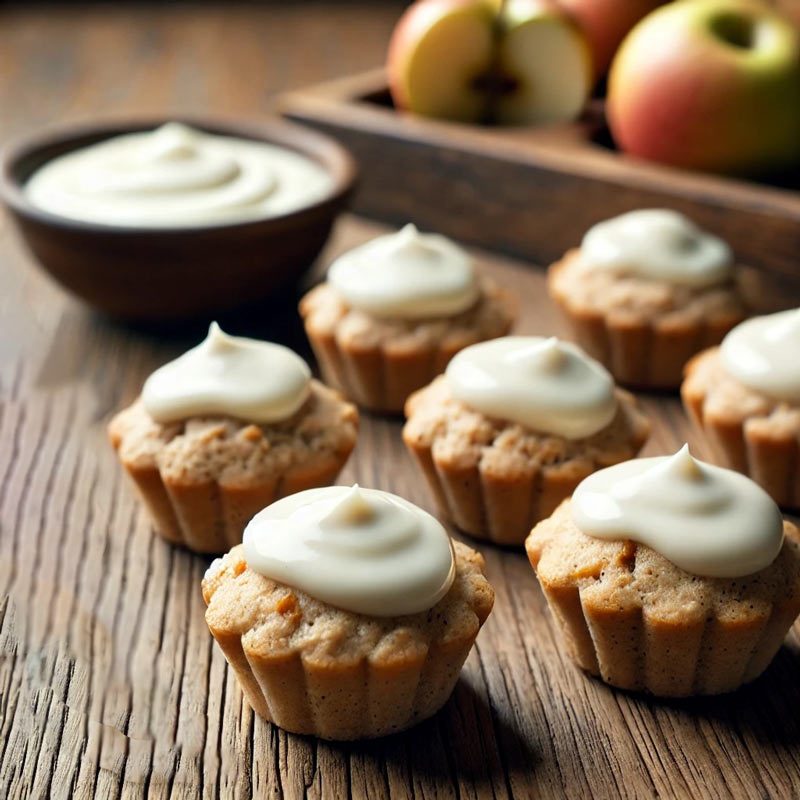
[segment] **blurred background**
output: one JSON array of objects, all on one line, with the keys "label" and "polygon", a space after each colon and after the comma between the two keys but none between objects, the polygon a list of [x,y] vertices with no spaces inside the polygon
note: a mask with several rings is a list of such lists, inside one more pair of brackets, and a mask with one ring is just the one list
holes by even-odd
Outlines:
[{"label": "blurred background", "polygon": [[317,0],[287,0],[283,2],[151,3],[112,2],[91,4],[18,2],[0,4],[0,136],[2,140],[47,124],[103,113],[202,112],[229,114],[261,114],[269,111],[276,92],[383,64],[391,30],[406,3],[384,0],[328,2]]}]

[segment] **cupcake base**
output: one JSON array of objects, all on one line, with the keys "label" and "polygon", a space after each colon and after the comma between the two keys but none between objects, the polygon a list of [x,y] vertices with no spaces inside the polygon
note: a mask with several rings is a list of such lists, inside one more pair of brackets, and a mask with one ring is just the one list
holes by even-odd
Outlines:
[{"label": "cupcake base", "polygon": [[515,314],[512,298],[507,293],[487,282],[480,298],[474,307],[452,317],[411,320],[375,318],[347,307],[333,288],[326,284],[314,288],[301,300],[300,313],[304,319],[306,332],[326,383],[334,386],[359,405],[374,411],[400,414],[410,394],[424,386],[441,373],[455,354],[471,344],[505,335],[510,329]]},{"label": "cupcake base", "polygon": [[707,442],[714,462],[747,475],[759,484],[782,507],[795,510],[800,508],[800,406],[793,406],[770,399],[744,386],[727,374],[722,365],[718,348],[711,348],[692,359],[686,369],[686,379],[680,388],[683,404],[694,425]]},{"label": "cupcake base", "polygon": [[707,579],[683,572],[654,551],[631,542],[612,542],[590,538],[577,530],[571,520],[569,501],[565,501],[549,519],[538,524],[526,542],[526,549],[568,652],[579,666],[614,687],[668,697],[727,693],[757,678],[770,663],[800,611],[800,534],[793,524],[785,522],[785,545],[773,564],[758,573],[739,579]]},{"label": "cupcake base", "polygon": [[745,318],[745,309],[733,285],[700,290],[678,287],[638,278],[620,277],[605,271],[586,272],[580,265],[579,250],[572,250],[548,269],[548,291],[571,329],[576,342],[591,356],[606,366],[618,382],[635,388],[663,390],[676,389],[681,383],[684,366],[691,357],[706,347],[719,344],[729,330]]},{"label": "cupcake base", "polygon": [[236,674],[247,701],[260,716],[288,731],[333,740],[374,738],[402,731],[433,715],[448,700],[480,628],[490,612],[494,595],[483,575],[483,558],[460,543],[454,543],[457,569],[455,582],[449,593],[429,611],[398,618],[367,617],[331,607],[289,587],[274,582],[247,567],[241,546],[211,565],[203,583],[209,628]]},{"label": "cupcake base", "polygon": [[355,447],[358,424],[356,407],[342,400],[335,392],[313,380],[311,396],[305,406],[290,420],[262,426],[222,417],[194,418],[181,423],[157,424],[145,411],[140,399],[109,423],[109,438],[151,519],[156,532],[169,541],[202,553],[220,553],[241,542],[243,528],[256,513],[279,498],[306,489],[332,484]]},{"label": "cupcake base", "polygon": [[569,440],[527,430],[516,424],[488,418],[470,409],[451,396],[444,377],[439,377],[429,386],[411,396],[405,408],[409,418],[403,430],[404,441],[424,474],[443,515],[469,535],[503,545],[521,545],[537,520],[547,517],[593,471],[634,457],[649,435],[650,423],[627,391],[617,390],[618,414],[607,428],[583,440]]}]

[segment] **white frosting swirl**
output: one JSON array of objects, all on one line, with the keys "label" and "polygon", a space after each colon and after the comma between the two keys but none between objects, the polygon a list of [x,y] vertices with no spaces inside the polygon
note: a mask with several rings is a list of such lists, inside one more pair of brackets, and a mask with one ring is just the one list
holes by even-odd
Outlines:
[{"label": "white frosting swirl", "polygon": [[164,423],[199,415],[220,414],[262,423],[273,422],[288,418],[302,406],[309,394],[310,370],[304,360],[284,346],[263,341],[226,335],[214,321],[205,340],[173,361],[162,366],[149,376],[144,385],[142,395],[145,410],[156,421]]},{"label": "white frosting swirl", "polygon": [[783,540],[783,522],[777,505],[756,483],[740,473],[701,462],[693,458],[686,445],[673,456],[630,460],[589,475],[577,488],[570,503],[574,524],[585,534],[604,539],[629,539],[650,547],[686,572],[709,577],[733,578],[752,574],[771,564],[781,549]]},{"label": "white frosting swirl", "polygon": [[356,485],[352,487],[334,486],[304,491],[279,500],[257,514],[244,530],[243,541],[246,561],[250,567],[271,579],[303,591],[317,599],[343,609],[372,616],[399,616],[429,610],[448,592],[455,578],[455,561],[450,539],[442,525],[428,513],[396,495]]},{"label": "white frosting swirl", "polygon": [[588,268],[605,268],[680,285],[703,287],[721,283],[732,277],[733,257],[731,249],[722,239],[704,232],[682,214],[667,209],[645,209],[626,213],[593,226],[583,237],[580,254],[581,262]]},{"label": "white frosting swirl", "polygon": [[131,227],[184,227],[245,221],[285,213],[323,196],[332,179],[320,165],[289,149],[252,140],[208,134],[179,123],[168,123],[156,130],[122,135],[56,157],[37,170],[24,186],[30,203],[55,214],[79,220]]},{"label": "white frosting swirl", "polygon": [[609,424],[615,415],[617,406],[613,379],[606,369],[576,346],[556,339],[531,336],[514,336],[500,338],[472,345],[459,352],[450,362],[446,370],[446,378],[451,394],[468,406],[487,415],[513,421],[532,429],[576,440],[591,435]]},{"label": "white frosting swirl", "polygon": [[403,318],[418,318],[455,315],[467,309],[477,301],[480,291],[472,259],[466,252],[449,239],[437,234],[422,234],[410,223],[395,233],[379,237],[342,255],[329,267],[328,280],[350,307],[378,316],[391,316]]},{"label": "white frosting swirl", "polygon": [[791,403],[800,403],[800,308],[745,320],[728,333],[721,345],[721,358],[725,370],[743,384],[771,398]]}]

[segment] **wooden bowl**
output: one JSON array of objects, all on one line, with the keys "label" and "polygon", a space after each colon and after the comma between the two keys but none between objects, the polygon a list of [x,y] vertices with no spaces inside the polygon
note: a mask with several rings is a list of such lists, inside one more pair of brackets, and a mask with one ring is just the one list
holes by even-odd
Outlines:
[{"label": "wooden bowl", "polygon": [[124,227],[72,220],[34,207],[25,197],[21,187],[39,166],[59,155],[123,133],[152,129],[168,120],[146,119],[66,126],[29,137],[5,148],[0,169],[0,195],[33,255],[57,281],[91,305],[110,315],[133,320],[164,321],[206,316],[266,297],[276,288],[297,280],[309,267],[327,240],[335,217],[343,207],[356,181],[356,164],[345,149],[326,136],[278,119],[247,123],[179,117],[180,121],[206,131],[276,144],[298,152],[323,166],[333,178],[331,188],[321,199],[292,212],[259,220],[185,228]]}]

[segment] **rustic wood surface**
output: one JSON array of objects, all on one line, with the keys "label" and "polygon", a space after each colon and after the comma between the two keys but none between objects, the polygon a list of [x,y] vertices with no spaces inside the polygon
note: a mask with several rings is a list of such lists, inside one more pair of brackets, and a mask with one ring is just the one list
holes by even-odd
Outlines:
[{"label": "rustic wood surface", "polygon": [[[149,371],[200,338],[203,326],[166,331],[135,329],[106,321],[67,296],[33,267],[4,218],[0,220],[0,797],[75,798],[404,797],[631,797],[788,798],[800,796],[800,645],[797,625],[765,677],[731,697],[665,702],[614,691],[582,674],[563,658],[532,571],[521,552],[482,547],[498,600],[450,702],[437,716],[407,733],[374,742],[332,744],[283,733],[252,715],[204,624],[199,582],[208,561],[156,539],[117,467],[103,430],[112,413],[133,399]],[[0,139],[50,121],[102,111],[216,110],[251,114],[269,106],[271,92],[378,63],[398,6],[361,3],[336,7],[305,3],[278,7],[101,9],[92,11],[4,9],[0,12]],[[364,415],[358,447],[341,479],[393,490],[430,509],[432,500],[399,440],[400,422]],[[530,266],[478,252],[483,268],[518,292],[524,310],[520,331],[549,333],[560,329],[543,293],[542,274]],[[223,320],[232,332],[274,337],[305,348],[290,297]],[[643,397],[657,424],[645,453],[669,452],[690,435],[675,397]],[[322,262],[382,229],[353,217],[342,218]]]}]

